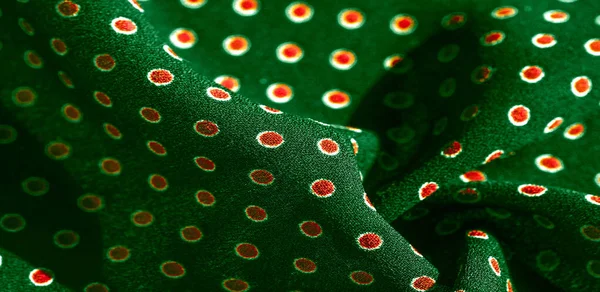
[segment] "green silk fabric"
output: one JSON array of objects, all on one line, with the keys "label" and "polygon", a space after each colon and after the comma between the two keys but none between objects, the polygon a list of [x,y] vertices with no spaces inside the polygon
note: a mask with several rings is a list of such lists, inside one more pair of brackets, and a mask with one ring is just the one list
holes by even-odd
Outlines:
[{"label": "green silk fabric", "polygon": [[600,2],[589,0],[383,0],[379,1],[165,0],[4,0],[0,2],[0,264],[0,291],[484,291],[600,291],[600,92]]}]

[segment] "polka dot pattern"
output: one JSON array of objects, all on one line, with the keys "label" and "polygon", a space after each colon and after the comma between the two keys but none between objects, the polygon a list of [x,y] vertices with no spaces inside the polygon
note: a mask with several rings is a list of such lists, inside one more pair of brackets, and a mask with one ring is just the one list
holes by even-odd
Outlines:
[{"label": "polka dot pattern", "polygon": [[[503,249],[496,248],[497,238],[510,238],[512,253],[558,288],[575,286],[592,291],[600,271],[597,259],[581,253],[600,240],[600,228],[579,214],[593,214],[600,202],[595,192],[600,184],[596,158],[588,152],[597,141],[593,106],[597,104],[594,65],[600,52],[600,41],[586,31],[598,21],[577,0],[558,0],[552,5],[511,7],[480,3],[475,11],[451,1],[433,16],[425,2],[391,12],[380,3],[330,7],[317,2],[295,1],[272,3],[256,0],[180,0],[168,5],[155,1],[132,0],[110,3],[55,0],[46,11],[35,1],[17,0],[17,10],[2,9],[0,19],[13,19],[0,46],[0,58],[18,83],[6,77],[6,120],[0,127],[0,151],[10,162],[6,179],[15,201],[0,217],[0,226],[10,244],[18,236],[26,236],[42,254],[64,252],[67,268],[89,263],[90,229],[67,223],[95,220],[106,233],[99,253],[101,270],[124,275],[103,285],[95,274],[82,275],[73,289],[88,291],[134,290],[139,287],[187,290],[187,282],[203,278],[200,289],[244,290],[283,289],[323,290],[319,280],[326,276],[329,289],[361,289],[390,290],[513,291]],[[480,254],[463,262],[453,287],[438,278],[438,267],[431,264],[453,248],[427,248],[393,229],[415,231],[424,242],[436,243],[442,235],[462,234],[470,252]],[[25,275],[10,278],[30,286],[52,286],[59,290],[75,276],[49,260],[46,267],[27,266]],[[570,230],[576,236],[567,244],[544,240],[544,233]],[[446,205],[481,208],[480,213],[445,213]],[[276,271],[278,282],[268,282],[257,265]],[[216,277],[202,274],[217,256],[223,265],[212,265]],[[16,270],[11,253],[3,253],[4,265]],[[488,231],[478,222],[491,219],[498,228]],[[344,250],[344,265],[331,264]],[[33,214],[18,208],[44,206]],[[158,274],[150,285],[142,280],[151,273]],[[72,219],[58,221],[57,210]],[[40,217],[49,228],[42,235]],[[74,36],[68,27],[86,32]],[[526,22],[527,30],[514,28]],[[432,38],[432,28],[441,33]]]}]

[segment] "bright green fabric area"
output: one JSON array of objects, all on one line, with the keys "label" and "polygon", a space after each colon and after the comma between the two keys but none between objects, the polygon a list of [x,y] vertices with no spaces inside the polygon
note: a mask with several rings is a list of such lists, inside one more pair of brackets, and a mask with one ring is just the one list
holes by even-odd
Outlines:
[{"label": "bright green fabric area", "polygon": [[[195,10],[177,1],[10,1],[0,3],[0,61],[3,66],[0,87],[0,155],[4,171],[0,179],[0,291],[511,291],[600,291],[600,124],[598,91],[600,48],[584,46],[600,36],[600,4],[590,1],[483,1],[467,0],[389,1],[325,1],[308,3],[315,14],[306,23],[293,23],[285,13],[290,1],[260,1],[256,15],[245,16],[235,11],[231,2],[210,0]],[[287,41],[299,45],[305,54],[297,63],[285,63],[277,59],[276,48]],[[363,13],[365,22],[359,29],[345,29],[338,21],[338,12],[355,7]],[[330,53],[341,48],[354,52],[357,61],[350,70],[339,70],[330,64]],[[234,57],[223,48],[224,38],[243,34],[252,44],[245,54]],[[334,88],[350,94],[350,101],[344,108],[334,109],[322,101],[323,93]],[[401,13],[417,21],[414,30],[400,36],[390,29],[390,20]],[[293,98],[281,103],[266,95],[268,86],[279,81],[293,88]],[[188,49],[169,40],[176,28],[193,30],[197,41]],[[213,80],[224,74],[239,79],[239,92],[226,91]],[[560,159],[561,168],[546,172],[535,160],[546,154]],[[529,82],[518,74],[525,66],[541,66],[543,79]],[[524,125],[509,119],[509,110],[520,104],[530,110]],[[571,82],[581,75],[591,80],[591,90],[577,97]],[[168,70],[174,78],[167,84],[154,84],[148,74],[157,69]],[[110,24],[120,16],[132,21],[136,30],[124,34]],[[531,39],[539,33],[552,34],[557,43],[543,49]],[[478,66],[491,66],[493,75],[480,84],[472,79]],[[116,64],[105,72],[96,64],[95,56],[109,54]],[[200,120],[216,124],[220,132],[212,136],[196,129]],[[139,112],[146,106],[160,112],[160,122],[148,122]],[[69,154],[58,158],[47,150],[58,142],[68,146]],[[566,22],[544,19],[551,9],[569,13]],[[501,19],[492,16],[499,7],[516,7],[515,15]],[[484,173],[485,181],[466,181],[460,176],[475,169]],[[446,15],[466,15],[464,25],[445,26]],[[385,68],[384,60],[395,53],[405,58],[396,68]],[[484,37],[494,30],[503,33],[503,41],[487,45]],[[64,55],[52,49],[52,38],[62,39],[68,49]],[[449,142],[460,142],[461,152],[453,156],[443,152]],[[252,172],[266,169],[274,179],[266,185]],[[141,210],[153,215],[150,225],[135,223]],[[154,173],[166,179],[168,187],[151,187]],[[201,231],[201,239],[195,240],[181,229],[192,226]],[[555,131],[543,130],[557,116],[565,120]],[[93,97],[98,90],[111,98],[107,107]],[[428,196],[419,193],[428,182],[440,187]],[[581,135],[568,134],[568,128],[579,123],[586,129]],[[337,151],[318,148],[322,139],[332,140]],[[160,142],[167,155],[151,151],[148,142]],[[257,205],[267,213],[264,219],[247,214]],[[306,221],[317,222],[321,232],[301,228]],[[491,152],[503,150],[500,159],[483,163]],[[212,193],[214,202],[197,199],[199,191]],[[107,123],[117,128],[122,136],[112,136],[105,130]],[[470,119],[464,110],[475,104],[480,111]],[[60,71],[73,81],[73,89],[61,82]],[[276,132],[274,139],[260,140],[260,132]],[[196,157],[208,157],[211,163],[197,164]],[[167,43],[183,61],[163,49]],[[91,197],[103,202],[93,211]],[[328,181],[336,188],[326,196]],[[237,248],[246,243],[259,250]],[[120,260],[118,250],[130,253]],[[36,96],[30,103],[26,91]],[[455,90],[444,87],[455,82]]]}]

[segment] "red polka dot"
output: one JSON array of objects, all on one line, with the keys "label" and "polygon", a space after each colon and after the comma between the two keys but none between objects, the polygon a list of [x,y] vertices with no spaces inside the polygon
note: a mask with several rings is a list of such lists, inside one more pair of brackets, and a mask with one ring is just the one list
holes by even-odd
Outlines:
[{"label": "red polka dot", "polygon": [[79,208],[86,212],[96,212],[100,210],[104,207],[104,204],[102,198],[96,195],[92,194],[87,194],[80,196],[77,203]]},{"label": "red polka dot", "polygon": [[154,217],[150,212],[144,211],[137,211],[132,214],[131,219],[134,224],[139,227],[146,227],[150,225],[154,222]]},{"label": "red polka dot", "polygon": [[482,45],[487,46],[493,46],[502,43],[505,38],[505,34],[503,32],[499,31],[491,31],[484,35],[480,40]]},{"label": "red polka dot", "polygon": [[48,269],[40,268],[39,269],[35,269],[30,272],[29,276],[30,282],[36,286],[48,286],[53,283],[54,279],[54,273]]},{"label": "red polka dot", "polygon": [[111,158],[106,158],[102,160],[101,160],[99,164],[101,172],[107,175],[115,176],[120,174],[121,172],[121,165],[119,161],[115,159]]},{"label": "red polka dot", "polygon": [[483,239],[487,239],[489,238],[487,233],[480,230],[472,230],[467,232],[467,236],[475,238]]},{"label": "red polka dot", "polygon": [[215,100],[222,101],[227,101],[231,99],[231,97],[229,93],[222,89],[214,87],[209,87],[207,90],[207,92],[208,96]]},{"label": "red polka dot", "polygon": [[557,42],[555,36],[551,34],[537,34],[532,38],[532,42],[536,47],[541,48],[548,48],[554,46]]},{"label": "red polka dot", "polygon": [[537,167],[541,170],[545,172],[551,173],[555,173],[562,170],[564,167],[562,162],[560,159],[549,154],[544,154],[539,156],[535,159],[535,163]]},{"label": "red polka dot", "polygon": [[463,182],[467,183],[472,182],[483,182],[487,180],[486,175],[482,172],[477,170],[473,170],[467,172],[460,176],[460,178]]},{"label": "red polka dot", "polygon": [[447,158],[453,158],[459,155],[462,151],[462,145],[457,141],[453,141],[445,145],[441,152],[441,155]]},{"label": "red polka dot", "polygon": [[64,104],[61,110],[62,115],[66,118],[65,119],[70,122],[76,123],[81,121],[82,115],[79,109],[74,106],[70,104]]},{"label": "red polka dot", "polygon": [[171,42],[176,47],[182,49],[187,49],[192,47],[196,44],[197,40],[196,33],[192,30],[182,28],[178,28],[171,32],[169,38]]},{"label": "red polka dot", "polygon": [[259,105],[261,109],[262,109],[267,112],[273,114],[282,114],[283,112],[277,109],[267,106],[263,105]]},{"label": "red polka dot", "polygon": [[204,157],[195,157],[194,160],[197,166],[201,169],[205,171],[210,172],[214,171],[216,167],[216,165],[211,159]]},{"label": "red polka dot", "polygon": [[108,258],[113,262],[123,262],[129,259],[130,255],[130,251],[127,247],[123,246],[115,246],[110,248],[107,254]]},{"label": "red polka dot", "polygon": [[490,256],[488,259],[488,262],[493,272],[498,276],[502,275],[501,274],[499,263],[497,259],[493,257]]},{"label": "red polka dot", "polygon": [[554,131],[563,123],[564,119],[561,117],[557,117],[550,121],[546,126],[544,130],[544,133],[550,133]]},{"label": "red polka dot", "polygon": [[252,244],[248,243],[241,243],[236,246],[235,250],[237,255],[245,259],[255,259],[259,256],[259,252],[256,246]]},{"label": "red polka dot", "polygon": [[305,221],[299,224],[302,233],[306,236],[311,238],[315,238],[319,237],[322,233],[322,229],[320,225],[317,223],[313,221]]},{"label": "red polka dot", "polygon": [[308,21],[312,18],[313,12],[312,7],[307,4],[303,2],[294,2],[289,5],[286,9],[286,15],[292,22],[297,23],[303,23]]},{"label": "red polka dot", "polygon": [[26,64],[30,67],[35,69],[39,69],[43,67],[43,62],[41,58],[37,52],[28,50],[29,51],[25,51],[24,56],[24,60]]},{"label": "red polka dot", "polygon": [[584,46],[587,52],[588,53],[593,56],[600,56],[600,39],[591,39],[587,41]]},{"label": "red polka dot", "polygon": [[156,110],[152,108],[146,107],[144,107],[140,109],[140,115],[147,121],[151,123],[156,123],[160,122],[161,118],[161,117],[160,113]]},{"label": "red polka dot", "polygon": [[166,276],[170,278],[180,278],[184,276],[186,272],[185,268],[179,263],[178,263],[174,261],[168,261],[161,264],[161,272]]},{"label": "red polka dot", "polygon": [[464,26],[467,20],[467,18],[466,14],[458,12],[454,13],[452,13],[445,16],[443,18],[441,23],[442,27],[448,30],[455,30],[460,28]]},{"label": "red polka dot", "polygon": [[359,150],[359,146],[357,142],[354,138],[351,138],[351,143],[353,148],[353,152],[356,156],[357,155]]},{"label": "red polka dot", "polygon": [[439,185],[437,183],[433,182],[429,182],[422,184],[419,190],[419,199],[422,200],[430,196],[439,189]]},{"label": "red polka dot", "polygon": [[346,93],[342,91],[336,90],[335,89],[327,92],[323,95],[322,100],[325,105],[333,109],[339,109],[347,107],[350,103],[350,96]]},{"label": "red polka dot", "polygon": [[311,260],[306,258],[299,258],[294,260],[294,265],[295,269],[303,273],[312,273],[316,272],[317,267],[315,263]]},{"label": "red polka dot", "polygon": [[319,149],[323,154],[330,155],[335,155],[339,153],[339,147],[338,143],[331,139],[321,139],[317,144]]},{"label": "red polka dot", "polygon": [[338,22],[343,28],[352,30],[353,29],[358,29],[364,24],[365,18],[364,14],[360,11],[355,9],[343,9],[338,15]]},{"label": "red polka dot", "polygon": [[56,7],[56,10],[59,15],[63,17],[73,17],[77,16],[80,10],[80,6],[70,0],[62,0],[64,1],[58,3]]},{"label": "red polka dot", "polygon": [[207,1],[208,0],[182,0],[181,2],[183,6],[193,9],[197,9],[205,5]]},{"label": "red polka dot", "polygon": [[375,207],[371,202],[367,194],[365,192],[363,195],[363,200],[367,206],[368,207],[372,210],[376,211]]},{"label": "red polka dot", "polygon": [[163,156],[167,154],[166,150],[162,144],[156,141],[148,141],[146,145],[147,145],[148,149],[155,154],[161,156]]},{"label": "red polka dot", "polygon": [[432,278],[427,276],[420,276],[422,277],[415,278],[412,280],[411,285],[412,288],[418,291],[427,291],[432,288],[435,284],[436,281]]},{"label": "red polka dot", "polygon": [[281,83],[275,83],[270,85],[267,89],[266,94],[267,92],[267,97],[272,101],[276,103],[285,103],[289,101],[293,98],[293,91],[291,87],[289,85]]},{"label": "red polka dot", "polygon": [[23,107],[27,107],[32,106],[35,104],[37,97],[37,93],[32,89],[28,87],[19,87],[14,90],[12,95],[13,99],[13,102],[18,106]]},{"label": "red polka dot", "polygon": [[591,203],[596,205],[600,205],[600,196],[590,195],[586,195],[585,197],[587,201]]},{"label": "red polka dot", "polygon": [[545,20],[549,22],[556,23],[562,23],[568,21],[569,17],[568,13],[565,12],[560,10],[549,10],[551,11],[546,11],[543,15]]},{"label": "red polka dot", "polygon": [[219,132],[219,127],[213,122],[205,120],[201,120],[195,123],[194,127],[195,131],[199,134],[206,137],[212,137],[218,134]]},{"label": "red polka dot", "polygon": [[526,66],[521,70],[520,75],[522,80],[528,83],[536,83],[542,79],[545,75],[545,74],[542,68],[538,66]]},{"label": "red polka dot", "polygon": [[12,213],[8,213],[10,214],[6,214],[0,218],[0,226],[4,231],[11,232],[16,232],[20,231],[24,229],[26,225],[26,221],[25,220],[21,215]]},{"label": "red polka dot", "polygon": [[232,76],[223,75],[218,77],[214,79],[214,81],[224,87],[232,91],[233,92],[237,92],[240,88],[240,80]]},{"label": "red polka dot", "polygon": [[355,271],[350,274],[350,278],[355,284],[362,285],[369,285],[373,283],[374,279],[372,275],[364,271]]},{"label": "red polka dot", "polygon": [[94,62],[95,65],[97,69],[101,71],[108,72],[114,69],[116,63],[113,57],[107,54],[102,54],[100,55],[96,55]]},{"label": "red polka dot", "polygon": [[167,44],[163,45],[163,50],[167,53],[172,57],[177,60],[182,61],[183,59],[176,54]]},{"label": "red polka dot", "polygon": [[323,179],[321,179],[313,182],[311,186],[311,190],[313,194],[319,197],[324,198],[332,196],[335,191],[335,187],[333,183],[331,181]]},{"label": "red polka dot", "polygon": [[65,159],[69,157],[71,153],[71,147],[68,145],[64,143],[58,142],[52,142],[47,145],[46,150],[47,155],[51,158],[57,160],[61,160]]},{"label": "red polka dot", "polygon": [[267,132],[262,132],[258,134],[256,138],[260,145],[261,145],[267,148],[276,148],[280,146],[284,143],[284,139],[283,138],[279,133],[272,131],[265,131]]},{"label": "red polka dot", "polygon": [[269,185],[273,183],[274,179],[274,178],[273,174],[266,170],[259,169],[257,170],[253,170],[249,175],[249,176],[254,183],[261,185]]},{"label": "red polka dot", "polygon": [[106,94],[102,92],[96,91],[94,91],[94,97],[97,102],[101,105],[107,107],[112,107],[112,102],[109,96]]},{"label": "red polka dot", "polygon": [[223,288],[231,292],[243,292],[247,291],[250,287],[248,283],[242,280],[233,278],[229,278],[231,279],[224,280],[222,283]]},{"label": "red polka dot", "polygon": [[580,138],[584,135],[585,129],[584,125],[580,123],[576,123],[571,125],[566,128],[564,133],[564,137],[571,140],[575,140]]},{"label": "red polka dot", "polygon": [[404,14],[399,14],[394,16],[390,22],[390,28],[395,34],[402,35],[406,35],[411,34],[415,30],[417,26],[417,22],[414,17]]},{"label": "red polka dot", "polygon": [[104,123],[103,125],[105,133],[111,138],[117,140],[121,139],[122,137],[122,135],[120,131],[113,125],[108,123]]},{"label": "red polka dot", "polygon": [[265,210],[262,208],[258,206],[251,205],[246,208],[245,211],[247,218],[255,222],[262,222],[266,220],[268,216]]},{"label": "red polka dot", "polygon": [[520,185],[518,189],[520,194],[531,197],[538,197],[544,194],[548,190],[547,188],[543,186],[533,185]]},{"label": "red polka dot", "polygon": [[119,17],[114,19],[111,21],[111,26],[116,33],[128,35],[135,34],[137,31],[137,26],[134,22],[127,18],[123,17]]},{"label": "red polka dot", "polygon": [[174,76],[170,71],[163,69],[153,69],[148,73],[147,77],[150,82],[157,86],[164,86],[169,84],[173,82]]},{"label": "red polka dot", "polygon": [[389,56],[385,58],[383,63],[384,69],[389,70],[395,73],[404,73],[410,70],[412,64],[411,60],[400,54],[395,54]]},{"label": "red polka dot", "polygon": [[513,292],[513,289],[512,284],[509,278],[508,280],[507,278],[506,283],[506,291],[509,292]]},{"label": "red polka dot", "polygon": [[504,153],[504,151],[502,150],[496,150],[494,151],[488,155],[483,163],[484,164],[490,163],[492,161],[501,158]]},{"label": "red polka dot", "polygon": [[64,72],[62,71],[58,71],[59,80],[68,88],[74,88],[74,85],[72,81],[68,75]]},{"label": "red polka dot", "polygon": [[512,107],[511,107],[508,112],[508,118],[511,123],[515,126],[523,126],[527,124],[530,118],[530,109],[522,105],[517,105]]},{"label": "red polka dot", "polygon": [[209,192],[204,190],[201,190],[196,193],[196,199],[200,205],[201,204],[203,206],[209,207],[214,205],[215,201],[215,198],[213,194]]},{"label": "red polka dot", "polygon": [[165,177],[162,176],[158,174],[152,174],[151,176],[150,174],[148,181],[151,188],[157,191],[165,191],[168,187],[168,183]]},{"label": "red polka dot", "polygon": [[183,240],[189,242],[197,242],[202,239],[203,235],[203,234],[200,229],[195,226],[185,226],[187,227],[183,227],[180,231],[180,235]]},{"label": "red polka dot", "polygon": [[581,76],[573,79],[571,83],[571,90],[574,95],[578,97],[583,97],[587,95],[591,90],[592,86],[592,83],[590,79],[586,76]]},{"label": "red polka dot", "polygon": [[380,236],[375,233],[372,233],[368,232],[370,233],[365,233],[360,235],[357,239],[360,248],[366,250],[373,250],[378,249],[382,246],[383,242],[383,240]]},{"label": "red polka dot", "polygon": [[233,7],[235,11],[239,14],[243,16],[250,16],[255,15],[258,11],[259,7],[259,3],[258,0],[235,0],[233,4]]},{"label": "red polka dot", "polygon": [[491,66],[483,65],[482,66],[476,67],[472,72],[471,77],[472,81],[476,84],[481,84],[490,80],[493,74],[494,70]]},{"label": "red polka dot", "polygon": [[335,69],[342,70],[348,70],[352,68],[356,63],[356,56],[354,52],[347,50],[343,49],[339,49],[332,52],[330,56],[330,63]]},{"label": "red polka dot", "polygon": [[26,34],[30,36],[32,36],[35,34],[35,30],[34,29],[29,22],[22,18],[18,18],[18,23],[21,28],[24,32]]},{"label": "red polka dot", "polygon": [[518,13],[518,9],[514,7],[510,6],[502,6],[504,7],[499,7],[493,10],[491,14],[493,18],[500,19],[504,19],[513,17]]},{"label": "red polka dot", "polygon": [[278,59],[282,62],[287,63],[295,63],[299,61],[303,57],[304,53],[302,48],[298,44],[287,42],[289,43],[283,43],[278,46],[276,50]]},{"label": "red polka dot", "polygon": [[67,53],[68,49],[65,43],[60,39],[56,38],[52,38],[50,41],[50,46],[53,51],[60,56],[63,56]]},{"label": "red polka dot", "polygon": [[144,11],[140,4],[139,4],[138,0],[129,0],[130,3],[134,8],[143,13]]},{"label": "red polka dot", "polygon": [[229,55],[236,56],[241,56],[245,54],[249,50],[251,45],[249,40],[246,37],[238,35],[230,36],[225,39],[222,44],[224,49]]}]

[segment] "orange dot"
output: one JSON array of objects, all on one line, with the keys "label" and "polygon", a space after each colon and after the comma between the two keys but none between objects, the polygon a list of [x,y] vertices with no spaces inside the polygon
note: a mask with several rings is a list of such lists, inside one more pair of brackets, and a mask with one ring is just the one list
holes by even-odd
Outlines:
[{"label": "orange dot", "polygon": [[144,227],[148,226],[152,224],[154,220],[154,216],[149,212],[145,211],[138,211],[133,213],[131,219],[134,224],[139,227]]},{"label": "orange dot", "polygon": [[162,176],[157,174],[153,174],[152,176],[151,174],[148,180],[151,187],[152,188],[157,191],[165,191],[168,187],[168,183],[165,177]]},{"label": "orange dot", "polygon": [[113,176],[118,175],[121,173],[121,166],[119,161],[115,159],[110,158],[106,158],[101,161],[100,165],[101,171],[105,174]]},{"label": "orange dot", "polygon": [[71,149],[67,144],[59,142],[52,142],[47,145],[46,151],[49,157],[53,159],[58,160],[66,159],[70,155]]},{"label": "orange dot", "polygon": [[67,121],[72,122],[78,122],[82,119],[82,115],[79,109],[74,106],[70,104],[65,104],[62,108],[62,112]]},{"label": "orange dot", "polygon": [[127,260],[130,256],[130,252],[128,248],[124,246],[115,246],[111,248],[110,248],[107,254],[108,257],[111,261],[116,262],[122,262]]}]

